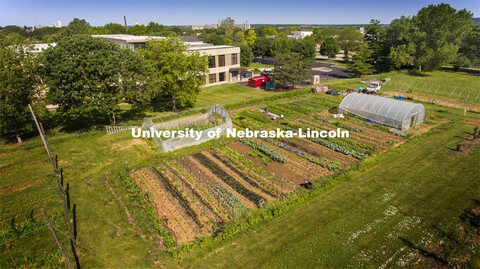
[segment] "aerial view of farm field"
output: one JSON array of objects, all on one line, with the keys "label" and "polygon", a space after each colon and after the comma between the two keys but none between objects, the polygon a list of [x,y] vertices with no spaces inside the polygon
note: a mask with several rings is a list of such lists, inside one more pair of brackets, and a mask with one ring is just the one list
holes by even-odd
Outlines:
[{"label": "aerial view of farm field", "polygon": [[[377,10],[391,9],[391,13],[377,14],[383,20],[327,16],[322,20],[302,8],[304,17],[268,18],[248,15],[244,6],[234,13],[242,23],[228,17],[215,24],[197,24],[230,15],[221,9],[205,18],[198,16],[205,7],[189,1],[191,19],[138,13],[162,7],[177,15],[183,6],[170,3],[163,6],[148,1],[115,3],[122,20],[105,18],[104,5],[95,3],[64,5],[57,0],[30,7],[22,1],[16,4],[0,2],[0,110],[0,268],[450,268],[480,268],[480,45],[479,8],[475,1],[410,3],[372,1],[366,5]],[[55,1],[60,11],[38,15]],[[354,1],[344,2],[363,11],[365,7]],[[287,12],[289,4],[281,2],[278,13]],[[331,3],[323,7],[335,12],[343,11]],[[73,12],[82,8],[92,9],[92,14]],[[35,14],[35,25],[26,19]],[[61,19],[72,22],[62,25]]]}]

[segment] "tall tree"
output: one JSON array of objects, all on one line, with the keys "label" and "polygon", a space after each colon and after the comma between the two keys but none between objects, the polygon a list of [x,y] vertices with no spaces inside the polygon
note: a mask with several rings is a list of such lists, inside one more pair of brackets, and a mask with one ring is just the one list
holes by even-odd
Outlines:
[{"label": "tall tree", "polygon": [[308,36],[304,38],[305,39],[295,41],[291,50],[293,52],[301,54],[303,56],[304,60],[314,60],[316,51],[316,47],[314,39],[312,36]]},{"label": "tall tree", "polygon": [[[413,62],[413,66],[420,71],[429,71],[437,69],[450,62],[458,51],[460,42],[473,27],[472,14],[464,9],[459,11],[456,10],[449,5],[444,3],[437,5],[430,5],[420,10],[417,15],[410,18],[403,17],[392,21],[387,33],[388,40],[393,52],[394,48],[398,54],[409,56],[408,62]],[[394,63],[398,66],[400,64]]]},{"label": "tall tree", "polygon": [[264,30],[264,32],[266,36],[275,36],[277,33],[276,29],[273,27],[269,27],[271,26],[267,27]]},{"label": "tall tree", "polygon": [[228,17],[226,19],[222,20],[220,25],[218,28],[219,32],[227,39],[231,41],[232,39],[233,41],[234,33],[234,25],[235,21],[232,18]]},{"label": "tall tree", "polygon": [[152,66],[155,74],[158,79],[161,90],[172,97],[173,112],[179,106],[184,106],[193,105],[196,99],[196,94],[200,91],[200,87],[205,84],[205,77],[208,71],[207,56],[202,56],[196,51],[187,51],[187,47],[181,39],[173,36],[164,39],[148,40],[145,49],[138,50]]},{"label": "tall tree", "polygon": [[38,75],[38,71],[39,65],[36,57],[34,57],[30,51],[31,47],[21,43],[10,43],[6,40],[0,39],[0,67],[2,70],[0,73],[0,134],[9,134],[14,133],[19,143],[22,142],[20,132],[29,128],[32,121],[27,106],[35,101],[35,97],[39,92],[40,77]]},{"label": "tall tree", "polygon": [[237,32],[236,32],[233,39],[233,43],[235,44],[239,44],[243,42],[244,42],[245,38],[244,32],[243,31],[239,31]]},{"label": "tall tree", "polygon": [[313,61],[305,61],[302,55],[298,53],[287,53],[279,56],[277,60],[278,64],[274,70],[274,79],[275,83],[284,87],[292,86],[294,88],[296,87],[294,86],[303,82],[311,76],[310,73],[312,66]]},{"label": "tall tree", "polygon": [[[132,61],[141,59],[133,57],[128,58],[128,65],[122,64],[125,60],[123,55],[135,52],[120,48],[117,44],[100,38],[96,38],[86,35],[62,38],[55,47],[51,47],[44,51],[42,58],[43,70],[43,76],[48,87],[47,98],[50,103],[59,105],[57,112],[62,118],[68,127],[86,127],[98,123],[103,123],[108,116],[110,123],[115,124],[115,114],[118,110],[118,104],[124,101],[125,96],[124,91],[131,92],[133,84],[144,85],[144,81],[131,81],[133,76],[128,75],[128,66],[140,65],[144,66],[146,62],[136,63]],[[142,73],[137,68],[134,72]]]},{"label": "tall tree", "polygon": [[241,54],[240,56],[241,66],[246,67],[248,67],[250,64],[253,58],[253,55],[251,47],[246,44],[243,43],[239,45],[240,47]]},{"label": "tall tree", "polygon": [[337,41],[340,47],[344,50],[344,55],[348,55],[349,51],[353,51],[357,48],[358,44],[362,42],[364,36],[353,27],[342,27],[339,34],[337,38]]},{"label": "tall tree", "polygon": [[478,65],[480,64],[480,25],[475,25],[470,33],[468,33],[465,39],[464,39],[460,49],[459,48],[459,53],[460,53],[464,56],[469,59],[471,63],[474,63]]},{"label": "tall tree", "polygon": [[363,75],[371,74],[373,71],[373,65],[371,64],[372,58],[372,52],[368,47],[366,43],[362,43],[358,48],[356,54],[352,57],[352,61],[353,62],[348,65],[348,69],[350,73],[353,77],[360,77]]},{"label": "tall tree", "polygon": [[293,47],[293,40],[289,39],[286,37],[276,37],[272,42],[272,48],[274,56],[278,56],[285,53],[291,52],[291,51]]},{"label": "tall tree", "polygon": [[265,37],[258,37],[260,38],[256,38],[255,42],[252,47],[252,51],[255,57],[267,57],[272,55],[272,41],[271,41]]},{"label": "tall tree", "polygon": [[335,38],[331,37],[327,37],[329,38],[325,38],[320,48],[320,54],[326,56],[330,56],[332,57],[336,55],[339,51],[339,47],[337,42]]},{"label": "tall tree", "polygon": [[126,33],[126,31],[125,26],[123,26],[117,23],[109,23],[103,26],[105,27],[106,33],[111,34],[122,34]]},{"label": "tall tree", "polygon": [[84,19],[81,19],[75,18],[68,24],[68,28],[72,30],[75,34],[84,34],[88,33],[89,28],[91,27],[89,23]]},{"label": "tall tree", "polygon": [[365,32],[364,39],[367,43],[368,46],[370,50],[372,50],[373,55],[372,53],[373,63],[377,63],[379,59],[382,55],[382,51],[384,39],[385,32],[384,27],[380,26],[380,22],[379,20],[371,19],[370,23],[369,25],[365,27]]},{"label": "tall tree", "polygon": [[256,37],[256,32],[253,30],[248,30],[247,34],[245,38],[246,43],[250,46],[251,46],[255,43]]}]

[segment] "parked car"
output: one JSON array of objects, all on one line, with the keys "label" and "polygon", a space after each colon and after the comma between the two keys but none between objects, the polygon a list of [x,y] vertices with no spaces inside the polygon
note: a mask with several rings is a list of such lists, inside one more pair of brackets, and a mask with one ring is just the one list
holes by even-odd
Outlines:
[{"label": "parked car", "polygon": [[265,71],[261,72],[261,75],[264,76],[272,76],[273,75],[273,71],[271,70],[263,70]]},{"label": "parked car", "polygon": [[366,87],[366,92],[369,93],[375,92],[373,93],[375,93],[381,90],[381,85],[377,82],[371,82],[367,88]]}]

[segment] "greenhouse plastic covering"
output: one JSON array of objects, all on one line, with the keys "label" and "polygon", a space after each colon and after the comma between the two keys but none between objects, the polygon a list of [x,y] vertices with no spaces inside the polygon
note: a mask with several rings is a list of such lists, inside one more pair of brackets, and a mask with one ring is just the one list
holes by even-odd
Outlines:
[{"label": "greenhouse plastic covering", "polygon": [[387,98],[373,95],[356,93],[349,93],[342,101],[339,106],[339,113],[344,113],[345,111],[356,115],[371,121],[390,126],[403,130],[406,130],[423,122],[425,111],[423,105],[414,103]]},{"label": "greenhouse plastic covering", "polygon": [[[155,146],[165,152],[171,151],[188,146],[197,145],[212,139],[214,138],[208,136],[208,132],[219,129],[221,135],[226,133],[227,129],[231,129],[233,126],[231,119],[227,111],[220,105],[215,104],[208,108],[203,108],[185,111],[164,117],[144,118],[142,128],[144,130],[150,130],[154,131],[161,130],[178,130],[186,127],[190,127],[197,130],[203,130],[201,137],[199,139],[191,137],[177,137],[165,139],[154,137],[153,140]],[[161,121],[158,123],[154,123],[154,121]],[[222,120],[215,120],[216,117]]]}]

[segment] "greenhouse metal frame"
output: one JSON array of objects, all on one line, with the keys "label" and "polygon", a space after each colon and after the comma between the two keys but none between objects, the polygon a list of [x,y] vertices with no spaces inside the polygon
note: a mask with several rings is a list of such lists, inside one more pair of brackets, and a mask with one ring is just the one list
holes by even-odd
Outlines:
[{"label": "greenhouse metal frame", "polygon": [[387,98],[374,95],[355,93],[349,93],[342,101],[339,106],[339,113],[348,112],[366,119],[366,120],[397,128],[403,131],[422,123],[424,119],[425,111],[423,105],[415,103]]},{"label": "greenhouse metal frame", "polygon": [[189,146],[200,144],[209,140],[213,139],[213,137],[208,136],[208,132],[220,129],[219,134],[221,135],[226,133],[228,129],[233,127],[231,119],[227,111],[221,105],[215,104],[210,107],[188,110],[178,113],[168,115],[149,118],[144,118],[142,126],[142,130],[149,130],[153,131],[164,130],[179,130],[188,127],[191,129],[202,130],[202,134],[200,139],[189,137],[176,137],[165,139],[157,137],[153,137],[153,141],[156,147],[166,152]]}]

